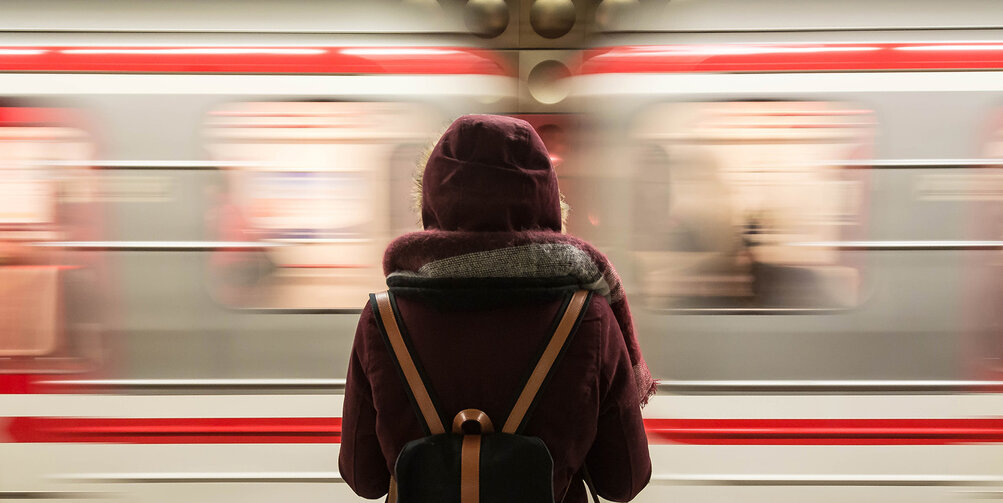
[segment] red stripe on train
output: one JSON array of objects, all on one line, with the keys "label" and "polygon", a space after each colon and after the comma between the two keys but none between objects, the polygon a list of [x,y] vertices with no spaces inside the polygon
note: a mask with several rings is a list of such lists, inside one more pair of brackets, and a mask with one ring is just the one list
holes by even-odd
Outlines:
[{"label": "red stripe on train", "polygon": [[[650,444],[682,443],[693,444],[765,445],[919,445],[1003,442],[1003,418],[961,418],[957,419],[646,419],[645,424]],[[225,443],[339,443],[341,436],[341,418],[107,418],[18,417],[9,419],[7,438],[14,442],[84,442],[152,444]]]},{"label": "red stripe on train", "polygon": [[27,394],[34,392],[34,375],[30,374],[0,374],[0,394]]},{"label": "red stripe on train", "polygon": [[907,445],[1003,442],[1003,418],[954,418],[948,419],[646,419],[645,424],[650,443],[722,444],[735,445]]},{"label": "red stripe on train", "polygon": [[313,74],[455,74],[510,75],[512,71],[490,51],[460,47],[187,47],[9,47],[0,47],[0,72],[212,73]]},{"label": "red stripe on train", "polygon": [[986,70],[1003,69],[1003,42],[997,43],[900,43],[768,44],[748,44],[620,46],[585,51],[583,61],[578,70],[580,74],[662,73],[747,72],[889,71],[930,70]]},{"label": "red stripe on train", "polygon": [[86,418],[64,417],[17,417],[11,419],[7,427],[8,437],[14,442],[83,442],[149,444],[227,443],[340,443],[341,418]]}]

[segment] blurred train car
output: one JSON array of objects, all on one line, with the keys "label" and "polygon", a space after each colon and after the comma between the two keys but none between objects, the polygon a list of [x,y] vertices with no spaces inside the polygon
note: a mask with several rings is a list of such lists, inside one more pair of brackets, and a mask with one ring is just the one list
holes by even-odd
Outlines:
[{"label": "blurred train car", "polygon": [[584,54],[574,78],[572,100],[593,112],[564,174],[594,192],[572,230],[604,244],[617,263],[632,265],[624,278],[638,313],[642,346],[664,392],[646,411],[654,461],[653,485],[642,495],[645,501],[950,501],[974,497],[999,497],[1003,479],[1001,345],[1003,168],[996,147],[1003,93],[1003,12],[988,3],[884,2],[736,2],[724,1],[649,3],[613,24]]},{"label": "blurred train car", "polygon": [[990,2],[882,2],[611,1],[341,2],[164,3],[162,8],[122,1],[86,5],[52,0],[6,9],[0,24],[0,350],[0,498],[172,501],[357,500],[336,473],[342,386],[358,312],[368,292],[382,288],[381,251],[390,238],[415,228],[410,195],[413,165],[440,128],[460,113],[508,113],[530,120],[547,143],[573,211],[568,230],[595,242],[614,259],[627,286],[648,362],[662,386],[644,413],[655,466],[651,484],[638,501],[947,501],[999,496],[1003,480],[1003,320],[998,307],[1003,296],[1003,13]]},{"label": "blurred train car", "polygon": [[322,499],[340,501],[355,498],[337,475],[337,442],[343,380],[358,314],[370,291],[382,290],[381,251],[392,237],[417,227],[410,196],[415,162],[439,130],[461,113],[514,111],[517,85],[508,61],[496,53],[476,48],[460,16],[435,6],[405,3],[324,2],[176,3],[153,6],[129,2],[81,3],[56,1],[5,7],[0,24],[0,421],[0,498],[77,498],[139,501]]}]

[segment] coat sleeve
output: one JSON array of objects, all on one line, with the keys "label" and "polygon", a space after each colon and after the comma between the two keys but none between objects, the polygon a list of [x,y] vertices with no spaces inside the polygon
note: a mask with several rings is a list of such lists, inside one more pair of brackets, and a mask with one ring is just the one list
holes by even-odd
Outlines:
[{"label": "coat sleeve", "polygon": [[585,461],[598,494],[605,499],[622,502],[630,501],[647,485],[651,475],[651,464],[633,371],[622,334],[609,308],[604,306],[600,347],[599,395],[600,401],[597,435]]},{"label": "coat sleeve", "polygon": [[388,492],[390,475],[376,435],[376,411],[374,406],[371,386],[366,371],[366,336],[378,329],[368,303],[361,314],[354,341],[348,370],[343,407],[339,467],[340,475],[356,494],[365,498],[373,499],[381,497]]}]

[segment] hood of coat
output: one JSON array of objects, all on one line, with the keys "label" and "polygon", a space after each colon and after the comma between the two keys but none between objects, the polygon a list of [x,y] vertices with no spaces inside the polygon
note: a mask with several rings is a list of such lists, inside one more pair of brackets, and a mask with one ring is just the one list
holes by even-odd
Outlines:
[{"label": "hood of coat", "polygon": [[489,115],[468,115],[459,118],[447,129],[429,155],[422,177],[422,192],[421,211],[424,228],[448,231],[481,231],[504,232],[534,230],[561,232],[561,206],[557,178],[545,146],[533,127],[525,121],[509,117]]}]

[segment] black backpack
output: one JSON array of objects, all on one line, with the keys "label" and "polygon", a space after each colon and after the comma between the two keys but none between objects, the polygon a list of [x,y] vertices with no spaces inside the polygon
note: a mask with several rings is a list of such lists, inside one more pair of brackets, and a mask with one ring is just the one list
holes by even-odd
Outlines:
[{"label": "black backpack", "polygon": [[[397,457],[388,500],[392,503],[553,503],[553,460],[541,439],[521,434],[541,388],[545,385],[556,361],[560,359],[580,322],[591,293],[580,289],[566,299],[555,323],[556,329],[550,337],[501,429],[497,433],[486,413],[476,409],[466,409],[455,415],[450,433],[446,431],[419,363],[413,359],[413,349],[392,294],[384,292],[371,295],[372,309],[390,353],[393,358],[427,436],[408,442]],[[594,500],[597,496],[588,483]]]}]

